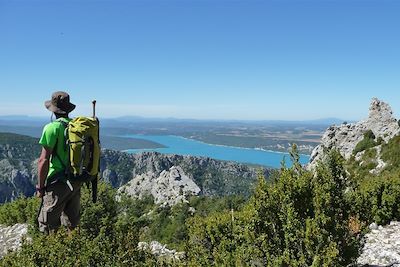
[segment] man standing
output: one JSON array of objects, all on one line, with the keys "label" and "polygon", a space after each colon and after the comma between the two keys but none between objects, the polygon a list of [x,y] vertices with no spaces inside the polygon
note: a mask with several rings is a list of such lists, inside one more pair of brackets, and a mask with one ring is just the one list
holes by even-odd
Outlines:
[{"label": "man standing", "polygon": [[69,95],[65,92],[58,91],[52,94],[51,100],[45,102],[45,107],[55,115],[56,119],[44,127],[42,135],[39,142],[42,146],[41,154],[38,163],[38,184],[36,185],[37,195],[42,201],[38,217],[39,229],[41,232],[48,233],[56,231],[62,224],[68,227],[68,229],[73,229],[79,224],[80,216],[80,191],[81,183],[68,180],[66,169],[68,165],[68,152],[64,134],[66,126],[70,120],[69,113],[75,109],[75,105],[71,103]]}]

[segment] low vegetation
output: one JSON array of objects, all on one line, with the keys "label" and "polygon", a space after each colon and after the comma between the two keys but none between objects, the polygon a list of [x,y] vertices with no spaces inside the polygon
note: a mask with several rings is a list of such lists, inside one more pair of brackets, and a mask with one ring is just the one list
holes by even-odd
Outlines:
[{"label": "low vegetation", "polygon": [[371,171],[376,167],[377,153],[375,147],[367,148],[360,162],[353,158],[347,162],[347,169],[351,175],[352,179],[352,190],[349,194],[353,202],[352,206],[357,217],[366,224],[374,222],[381,224],[385,224],[393,220],[400,220],[400,136],[396,136],[387,142],[382,144],[380,155],[381,158],[387,165],[377,174]]},{"label": "low vegetation", "polygon": [[372,130],[368,130],[368,131],[364,133],[364,136],[362,140],[358,143],[353,151],[354,156],[355,155],[358,153],[368,149],[374,147],[383,141],[380,138],[378,143],[378,141],[375,141],[375,137],[376,138]]},{"label": "low vegetation", "polygon": [[346,266],[356,259],[360,245],[359,238],[350,227],[351,214],[349,204],[344,196],[346,187],[346,179],[344,170],[341,166],[342,159],[337,152],[332,152],[327,163],[319,165],[316,175],[304,170],[296,161],[296,154],[294,154],[295,163],[293,168],[283,168],[278,178],[268,184],[261,175],[255,193],[244,208],[237,211],[226,212],[213,214],[205,218],[198,216],[189,220],[189,230],[188,261],[193,267],[197,264],[208,266],[214,264],[220,266]]},{"label": "low vegetation", "polygon": [[27,222],[34,226],[40,203],[39,198],[27,198],[21,195],[21,197],[12,202],[10,202],[0,205],[0,224],[9,226],[13,225],[17,223],[25,223]]}]

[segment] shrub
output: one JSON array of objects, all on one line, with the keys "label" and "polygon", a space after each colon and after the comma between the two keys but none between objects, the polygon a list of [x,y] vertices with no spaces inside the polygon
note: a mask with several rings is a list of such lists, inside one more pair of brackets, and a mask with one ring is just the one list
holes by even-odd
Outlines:
[{"label": "shrub", "polygon": [[393,138],[387,143],[382,145],[382,147],[381,156],[384,161],[388,163],[388,167],[386,169],[390,171],[390,170],[397,169],[400,167],[400,136],[397,136]]},{"label": "shrub", "polygon": [[244,208],[236,212],[227,212],[213,214],[205,218],[196,217],[188,221],[189,236],[188,245],[188,257],[189,265],[229,265],[292,266],[346,266],[354,262],[358,254],[360,243],[350,228],[351,224],[350,204],[344,196],[347,182],[345,172],[342,166],[343,160],[338,152],[332,151],[324,164],[319,164],[316,175],[304,170],[298,162],[297,152],[292,153],[293,167],[289,168],[282,168],[279,176],[274,182],[268,183],[260,176],[254,196]]},{"label": "shrub", "polygon": [[[48,235],[44,235],[37,233],[32,234],[32,241],[24,243],[21,250],[7,255],[0,261],[0,266],[152,266],[157,265],[157,260],[150,254],[137,248],[139,237],[140,221],[126,218],[135,212],[124,211],[127,207],[126,203],[119,204],[116,200],[116,191],[104,183],[99,183],[98,202],[94,204],[91,201],[91,196],[89,191],[86,187],[82,187],[82,210],[81,223],[79,229],[69,234],[62,227],[56,234]],[[21,217],[21,220],[25,220],[25,217]],[[9,205],[16,205],[13,202]],[[23,214],[20,209],[19,213]]]},{"label": "shrub", "polygon": [[351,195],[354,204],[353,207],[354,212],[366,225],[376,221],[377,224],[385,224],[393,220],[400,220],[400,178],[399,174],[383,174],[385,175],[376,176],[365,179],[355,191]]},{"label": "shrub", "polygon": [[354,155],[369,148],[371,148],[377,145],[377,142],[375,142],[375,136],[372,130],[368,130],[368,131],[364,133],[363,141],[362,139],[356,146],[353,151],[353,153]]},{"label": "shrub", "polygon": [[36,225],[36,222],[38,211],[40,204],[40,199],[35,197],[29,198],[22,196],[12,202],[6,203],[0,205],[0,224],[9,225],[13,225],[17,223],[29,223],[32,225]]}]

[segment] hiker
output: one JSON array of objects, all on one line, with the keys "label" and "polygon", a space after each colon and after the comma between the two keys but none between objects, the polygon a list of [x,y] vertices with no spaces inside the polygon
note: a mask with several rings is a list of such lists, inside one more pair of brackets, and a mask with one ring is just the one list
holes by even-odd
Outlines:
[{"label": "hiker", "polygon": [[55,231],[59,228],[61,224],[67,227],[70,231],[78,226],[80,218],[80,188],[82,183],[78,181],[71,181],[67,179],[66,170],[68,162],[68,150],[65,143],[65,139],[64,135],[65,127],[71,119],[69,117],[69,113],[75,109],[75,105],[71,103],[68,93],[59,91],[53,93],[51,99],[45,102],[45,107],[55,115],[56,120],[49,123],[44,127],[42,135],[39,142],[42,146],[41,154],[38,163],[38,183],[36,186],[37,196],[43,200],[38,215],[39,231],[46,233],[50,233]]}]

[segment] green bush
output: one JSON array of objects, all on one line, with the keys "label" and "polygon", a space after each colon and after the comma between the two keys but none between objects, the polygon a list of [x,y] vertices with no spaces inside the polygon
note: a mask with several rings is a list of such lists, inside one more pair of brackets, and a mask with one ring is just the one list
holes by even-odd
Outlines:
[{"label": "green bush", "polygon": [[353,208],[354,212],[365,224],[369,224],[375,222],[380,225],[385,224],[393,220],[400,220],[400,178],[399,174],[395,175],[389,175],[385,174],[369,178],[362,182],[351,195],[353,203]]},{"label": "green bush", "polygon": [[376,167],[377,163],[376,159],[378,156],[376,149],[367,149],[362,158],[363,164],[361,165],[352,158],[348,160],[347,165],[351,180],[351,186],[347,196],[352,203],[352,208],[353,212],[361,222],[365,225],[375,222],[379,224],[385,224],[393,220],[400,220],[399,211],[400,207],[400,136],[396,136],[386,143],[382,142],[382,147],[380,155],[381,159],[387,164],[384,170],[377,174],[370,173],[369,171]]},{"label": "green bush", "polygon": [[7,225],[12,225],[18,223],[30,223],[31,225],[35,225],[40,204],[40,199],[35,197],[29,198],[22,196],[21,197],[12,202],[6,203],[0,205],[0,224]]},{"label": "green bush", "polygon": [[63,229],[60,230],[55,234],[48,236],[41,235],[35,238],[30,244],[25,243],[19,253],[13,253],[9,254],[0,261],[0,266],[19,266],[23,267],[38,266],[52,266],[56,267],[75,266],[153,266],[158,263],[151,254],[137,249],[137,235],[134,227],[125,231],[120,231],[123,229],[117,229],[112,233],[107,234],[101,233],[93,239],[83,234],[76,231],[69,234]]},{"label": "green bush", "polygon": [[381,156],[384,161],[388,163],[386,170],[391,171],[391,170],[395,171],[395,170],[400,168],[400,136],[397,136],[393,138],[387,143],[382,145],[382,147]]},{"label": "green bush", "polygon": [[240,207],[244,205],[246,201],[246,197],[234,196],[217,197],[195,196],[191,197],[189,203],[181,203],[171,207],[158,207],[154,209],[149,216],[142,217],[142,220],[146,220],[146,223],[143,229],[141,238],[147,241],[156,240],[164,244],[168,245],[168,247],[180,251],[186,250],[185,249],[188,237],[188,231],[186,221],[192,217],[193,213],[200,217],[205,217],[213,213],[218,213],[228,211],[232,208],[236,210]]},{"label": "green bush", "polygon": [[[104,183],[99,184],[98,200],[95,204],[91,202],[91,194],[87,188],[83,186],[81,199],[82,205],[82,210],[81,223],[79,229],[69,234],[62,227],[57,233],[48,236],[37,233],[32,233],[32,242],[25,242],[21,250],[7,255],[0,262],[0,266],[152,266],[157,265],[157,261],[152,255],[145,251],[138,250],[140,222],[129,217],[135,212],[128,211],[128,203],[124,202],[120,203],[116,201],[116,191]],[[24,217],[18,216],[8,223],[14,223],[17,219],[20,223],[30,217],[30,213]],[[19,212],[24,215],[24,209],[20,209]],[[15,205],[14,202],[5,205]]]},{"label": "green bush", "polygon": [[316,174],[304,170],[298,162],[298,156],[296,152],[291,155],[294,160],[293,168],[282,168],[279,176],[274,182],[268,183],[260,176],[254,196],[244,208],[236,212],[230,212],[216,213],[204,218],[197,216],[188,221],[189,237],[187,251],[189,266],[201,265],[272,266],[346,266],[354,262],[358,255],[360,243],[349,227],[351,218],[350,209],[350,204],[344,196],[347,185],[347,180],[343,166],[343,160],[338,152],[332,151],[325,163],[318,166]]},{"label": "green bush", "polygon": [[358,143],[353,151],[353,153],[354,155],[369,148],[371,148],[379,144],[376,142],[375,141],[375,136],[372,130],[368,130],[368,131],[364,133],[364,138]]}]

